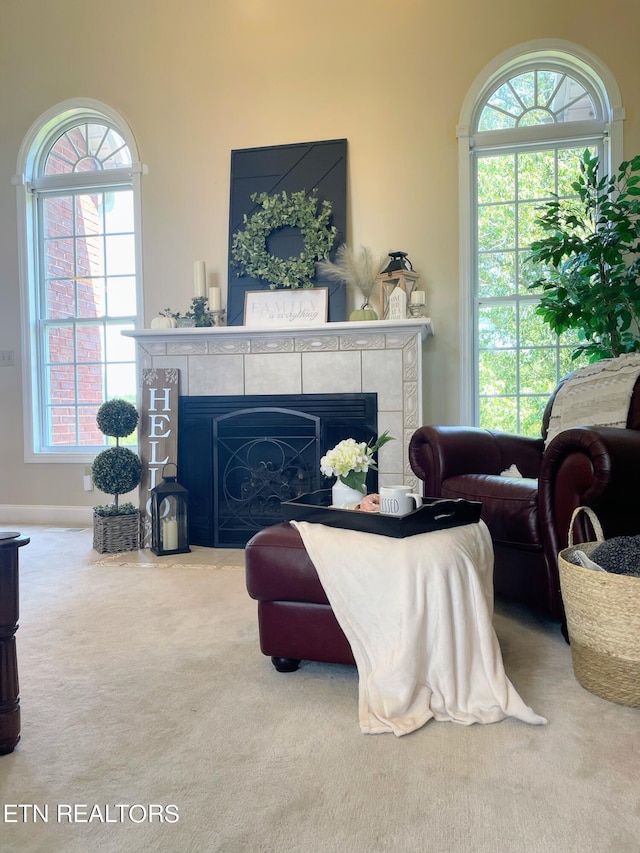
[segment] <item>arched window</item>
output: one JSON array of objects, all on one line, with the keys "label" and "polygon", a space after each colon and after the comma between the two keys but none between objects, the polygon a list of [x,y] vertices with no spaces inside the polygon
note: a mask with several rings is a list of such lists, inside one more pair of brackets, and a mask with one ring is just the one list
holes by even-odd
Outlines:
[{"label": "arched window", "polygon": [[540,205],[556,194],[564,198],[573,195],[571,184],[578,172],[578,160],[586,147],[598,153],[607,170],[622,161],[619,96],[614,80],[595,58],[575,46],[564,43],[528,43],[499,58],[477,79],[464,104],[459,128],[461,207],[461,320],[463,367],[462,419],[484,427],[539,436],[542,411],[557,381],[577,365],[570,358],[575,336],[557,337],[534,311],[539,297],[527,287],[533,279],[525,261],[532,241],[538,237],[535,221]]},{"label": "arched window", "polygon": [[29,426],[27,458],[51,461],[88,460],[107,440],[96,426],[95,415],[102,402],[116,396],[136,402],[135,352],[133,339],[121,335],[121,331],[135,328],[141,313],[140,287],[139,168],[134,140],[124,121],[107,108],[94,102],[69,102],[51,110],[31,128],[23,144],[19,160],[18,188],[25,329],[25,374],[26,384],[25,421]]}]

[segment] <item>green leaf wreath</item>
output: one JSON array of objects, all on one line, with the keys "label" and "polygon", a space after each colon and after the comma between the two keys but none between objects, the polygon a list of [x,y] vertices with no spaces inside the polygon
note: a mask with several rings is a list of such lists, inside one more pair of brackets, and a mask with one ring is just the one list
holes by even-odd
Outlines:
[{"label": "green leaf wreath", "polygon": [[[313,287],[312,279],[316,271],[316,262],[327,258],[336,239],[337,228],[330,224],[332,212],[331,204],[328,200],[319,201],[315,189],[309,196],[302,190],[288,195],[284,190],[280,194],[254,193],[250,198],[261,207],[250,216],[243,214],[244,228],[235,233],[232,243],[232,257],[239,274],[268,282],[271,289]],[[304,240],[304,247],[300,255],[282,259],[268,253],[267,238],[274,231],[285,226],[298,227]]]}]

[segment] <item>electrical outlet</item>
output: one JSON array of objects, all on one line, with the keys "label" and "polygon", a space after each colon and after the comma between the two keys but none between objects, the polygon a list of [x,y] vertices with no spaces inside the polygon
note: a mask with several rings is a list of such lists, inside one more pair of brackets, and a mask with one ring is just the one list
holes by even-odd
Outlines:
[{"label": "electrical outlet", "polygon": [[0,367],[8,367],[15,366],[15,350],[0,350]]},{"label": "electrical outlet", "polygon": [[92,478],[90,474],[84,474],[83,477],[83,487],[86,492],[93,491],[93,483]]}]

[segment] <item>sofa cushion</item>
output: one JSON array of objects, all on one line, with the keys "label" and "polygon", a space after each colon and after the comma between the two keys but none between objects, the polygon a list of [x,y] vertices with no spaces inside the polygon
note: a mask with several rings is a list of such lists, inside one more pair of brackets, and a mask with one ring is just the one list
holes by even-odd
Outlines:
[{"label": "sofa cushion", "polygon": [[527,547],[541,548],[542,544],[538,533],[538,514],[537,503],[538,485],[537,480],[528,478],[514,478],[485,474],[466,474],[449,478],[442,483],[442,498],[462,498],[482,503],[482,518],[487,525],[494,540]]}]

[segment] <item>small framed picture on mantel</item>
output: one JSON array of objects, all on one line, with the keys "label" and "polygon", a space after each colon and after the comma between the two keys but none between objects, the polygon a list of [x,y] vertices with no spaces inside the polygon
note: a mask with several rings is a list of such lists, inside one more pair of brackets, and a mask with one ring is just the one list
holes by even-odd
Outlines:
[{"label": "small framed picture on mantel", "polygon": [[258,328],[283,327],[299,327],[319,325],[327,322],[328,314],[328,288],[323,287],[315,288],[282,289],[274,290],[250,291],[245,293],[244,326]]}]

